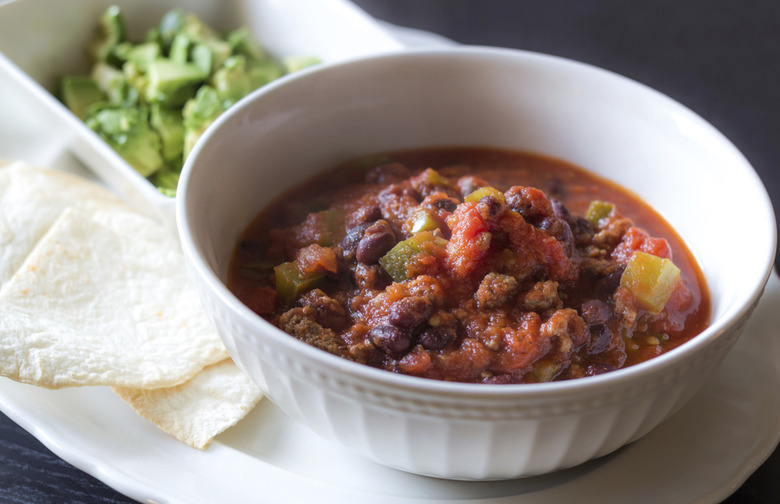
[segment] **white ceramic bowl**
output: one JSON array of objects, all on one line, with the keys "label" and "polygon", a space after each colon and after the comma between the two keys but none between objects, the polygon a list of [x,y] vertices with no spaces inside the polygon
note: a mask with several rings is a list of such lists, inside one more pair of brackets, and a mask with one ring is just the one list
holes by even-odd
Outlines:
[{"label": "white ceramic bowl", "polygon": [[[534,475],[572,466],[606,454],[646,434],[684,404],[721,361],[737,339],[760,296],[772,266],[776,240],[773,210],[760,180],[738,150],[707,122],[676,102],[640,84],[600,69],[563,59],[520,51],[484,48],[459,48],[385,55],[312,70],[257,92],[218,121],[187,161],[177,203],[178,226],[187,260],[207,310],[234,359],[283,410],[321,435],[382,464],[415,473],[455,479],[500,479]],[[279,192],[323,169],[350,158],[395,149],[448,145],[473,145],[526,150],[566,159],[630,188],[659,210],[684,238],[703,269],[713,298],[711,327],[681,347],[645,363],[595,377],[546,384],[493,386],[442,382],[394,374],[344,360],[304,344],[270,325],[241,304],[225,287],[226,270],[238,235],[256,214]]]},{"label": "white ceramic bowl", "polygon": [[[225,0],[218,2],[210,0],[95,0],[14,0],[0,5],[0,76],[19,84],[19,93],[38,107],[33,112],[43,117],[61,144],[71,151],[105,182],[141,211],[174,225],[175,215],[174,200],[163,195],[65,107],[54,95],[60,76],[90,72],[86,45],[94,35],[100,16],[109,5],[118,5],[123,11],[130,40],[138,40],[171,9],[179,8],[197,15],[211,26],[226,30],[246,26],[265,49],[278,58],[300,55],[312,55],[327,63],[373,54],[402,49],[402,44],[372,18],[348,0]],[[41,166],[50,166],[51,147],[33,150],[35,157],[25,160]],[[4,142],[0,138],[0,158]]]}]

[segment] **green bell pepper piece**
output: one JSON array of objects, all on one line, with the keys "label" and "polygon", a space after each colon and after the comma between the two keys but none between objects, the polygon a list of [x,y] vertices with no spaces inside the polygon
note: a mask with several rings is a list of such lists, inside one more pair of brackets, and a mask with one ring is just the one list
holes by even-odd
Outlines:
[{"label": "green bell pepper piece", "polygon": [[439,224],[435,218],[427,210],[421,209],[414,213],[411,218],[410,232],[414,234],[424,231],[431,231],[439,228]]},{"label": "green bell pepper piece", "polygon": [[280,300],[286,304],[289,304],[296,300],[299,296],[318,286],[325,277],[322,273],[307,275],[302,272],[295,261],[291,261],[280,264],[274,268],[275,288]]},{"label": "green bell pepper piece", "polygon": [[505,196],[502,192],[495,188],[488,186],[484,186],[479,188],[472,192],[464,198],[464,202],[477,202],[486,196],[492,196],[504,203],[506,202]]},{"label": "green bell pepper piece", "polygon": [[594,227],[598,228],[600,220],[610,216],[614,210],[614,204],[603,201],[595,200],[590,203],[586,213],[585,217]]},{"label": "green bell pepper piece", "polygon": [[442,247],[446,246],[447,240],[435,235],[430,231],[422,231],[405,240],[399,242],[379,260],[379,263],[392,278],[396,282],[402,282],[408,278],[407,265],[417,253],[428,253],[424,248],[425,243],[432,243],[437,246]]},{"label": "green bell pepper piece", "polygon": [[631,292],[636,299],[640,307],[652,313],[657,314],[663,310],[677,284],[680,274],[679,268],[671,260],[636,250],[629,261],[621,277],[620,284]]}]

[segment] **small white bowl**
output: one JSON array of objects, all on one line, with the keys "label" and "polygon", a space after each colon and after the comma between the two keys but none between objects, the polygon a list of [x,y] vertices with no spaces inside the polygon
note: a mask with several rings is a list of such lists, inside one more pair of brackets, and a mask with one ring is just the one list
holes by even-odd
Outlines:
[{"label": "small white bowl", "polygon": [[[312,54],[327,64],[356,57],[402,49],[403,45],[376,21],[348,0],[229,0],[218,2],[207,0],[115,0],[110,3],[100,0],[15,0],[0,6],[0,75],[17,83],[27,99],[38,105],[38,111],[57,132],[61,142],[105,182],[137,208],[174,226],[175,216],[174,200],[162,194],[60,102],[54,95],[61,76],[90,72],[86,46],[94,35],[100,17],[109,5],[118,5],[123,11],[130,40],[138,40],[170,10],[176,8],[196,14],[209,25],[224,30],[247,27],[265,49],[277,58]],[[36,158],[26,160],[44,166],[49,160]]]},{"label": "small white bowl", "polygon": [[[456,48],[385,55],[311,70],[258,91],[218,121],[188,159],[179,188],[177,215],[180,235],[188,264],[206,307],[233,358],[284,411],[323,436],[380,463],[414,473],[454,479],[502,479],[534,475],[576,465],[611,452],[647,433],[683,405],[718,365],[735,342],[759,298],[772,267],[776,243],[774,216],[767,194],[748,162],[724,136],[694,113],[660,93],[612,73],[572,61],[520,51],[485,48]],[[685,345],[647,362],[595,377],[545,384],[492,386],[444,382],[394,374],[341,359],[292,338],[250,311],[224,286],[228,264],[238,236],[262,208],[285,189],[346,159],[390,150],[449,145],[470,145],[527,150],[568,160],[633,190],[659,211],[683,237],[701,265],[712,293],[712,326]]]}]

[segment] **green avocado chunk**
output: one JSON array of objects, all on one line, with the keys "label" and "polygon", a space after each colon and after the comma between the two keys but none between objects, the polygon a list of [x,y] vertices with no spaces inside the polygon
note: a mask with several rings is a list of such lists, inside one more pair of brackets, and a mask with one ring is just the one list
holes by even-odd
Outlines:
[{"label": "green avocado chunk", "polygon": [[99,111],[89,117],[86,122],[87,126],[97,133],[103,139],[137,171],[146,178],[164,166],[161,154],[161,143],[159,135],[150,127],[147,118],[148,112],[143,108],[107,108]]},{"label": "green avocado chunk", "polygon": [[98,20],[97,27],[86,48],[91,60],[89,75],[63,77],[59,83],[58,97],[73,113],[102,138],[133,167],[166,195],[175,195],[178,177],[186,158],[196,141],[221,113],[255,89],[290,72],[318,62],[317,58],[295,57],[281,61],[268,54],[246,27],[226,31],[210,26],[196,15],[178,8],[171,9],[138,40],[130,40],[122,11],[117,5],[109,5]]},{"label": "green avocado chunk", "polygon": [[160,59],[148,63],[148,83],[145,97],[148,102],[160,102],[170,106],[183,105],[186,101],[194,96],[198,85],[202,83],[207,77],[199,66],[191,63],[180,63],[166,59]]},{"label": "green avocado chunk", "polygon": [[61,96],[64,103],[74,114],[82,120],[86,119],[90,107],[105,100],[105,97],[94,80],[88,77],[78,76],[64,77],[61,81]]}]

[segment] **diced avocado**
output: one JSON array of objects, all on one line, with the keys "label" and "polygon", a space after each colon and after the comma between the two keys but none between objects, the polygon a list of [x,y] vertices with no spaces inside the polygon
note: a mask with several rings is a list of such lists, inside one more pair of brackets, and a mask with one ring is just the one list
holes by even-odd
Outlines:
[{"label": "diced avocado", "polygon": [[150,111],[150,123],[155,130],[159,134],[162,144],[161,151],[164,159],[169,162],[181,159],[184,145],[184,129],[182,115],[178,109],[168,109],[164,108],[158,104],[152,104]]},{"label": "diced avocado", "polygon": [[148,67],[151,62],[161,57],[162,54],[160,46],[156,43],[150,42],[136,45],[127,53],[127,60],[135,64],[141,73],[145,73],[148,71]]},{"label": "diced avocado", "polygon": [[215,57],[214,53],[210,47],[202,43],[198,43],[192,48],[191,55],[192,64],[193,64],[200,68],[203,73],[208,76],[213,73],[215,62]]},{"label": "diced avocado", "polygon": [[145,95],[145,91],[148,85],[148,76],[139,69],[135,63],[131,61],[127,61],[122,68],[122,72],[124,76],[124,81],[120,97],[115,103],[120,104],[126,107],[132,107],[141,102],[140,98]]},{"label": "diced avocado", "polygon": [[268,55],[252,36],[248,29],[244,28],[240,28],[228,33],[227,40],[232,50],[232,54],[245,56],[249,61],[260,61],[269,59]]},{"label": "diced avocado", "polygon": [[182,32],[185,22],[185,17],[183,11],[180,9],[173,9],[164,15],[161,19],[155,33],[147,34],[147,39],[151,36],[158,36],[165,49],[170,48],[170,47],[175,37]]},{"label": "diced avocado", "polygon": [[[232,54],[232,47],[230,43],[219,38],[218,34],[195,15],[175,9],[164,16],[159,27],[159,32],[164,48],[169,48],[168,56],[172,60],[180,63],[193,62],[204,70],[207,76],[215,69],[221,66],[224,61]],[[205,55],[205,48],[211,51],[209,55]],[[199,45],[205,47],[198,49]]]},{"label": "diced avocado", "polygon": [[228,58],[223,66],[215,72],[211,80],[212,86],[216,89],[217,93],[225,108],[230,106],[248,94],[252,89],[250,79],[246,71],[246,61],[244,56],[239,55]]},{"label": "diced avocado", "polygon": [[140,107],[136,108],[125,108],[103,109],[89,116],[85,123],[102,138],[137,171],[143,176],[147,177],[161,168],[164,163],[161,154],[161,143],[159,135],[148,125],[146,108]]},{"label": "diced avocado", "polygon": [[187,63],[189,60],[189,52],[192,45],[192,40],[186,35],[182,33],[178,33],[174,37],[170,45],[170,49],[168,55],[169,59],[178,63]]},{"label": "diced avocado", "polygon": [[187,102],[184,107],[182,113],[185,132],[183,155],[186,158],[196,142],[205,130],[224,110],[216,90],[208,85],[204,85],[198,91],[195,97]]},{"label": "diced avocado", "polygon": [[[165,14],[157,25],[148,30],[141,41],[128,41],[123,14],[117,6],[111,6],[103,12],[95,35],[88,46],[92,59],[91,83],[86,77],[70,77],[62,81],[60,91],[63,102],[81,118],[135,168],[168,194],[175,194],[175,181],[184,159],[203,132],[225,109],[253,90],[284,75],[285,69],[282,64],[271,59],[246,28],[240,28],[226,34],[212,28],[195,15],[176,8]],[[319,61],[313,57],[287,59],[291,71]]]},{"label": "diced avocado", "polygon": [[231,55],[231,47],[227,42],[214,38],[208,38],[207,39],[197,40],[200,44],[205,46],[211,51],[212,55],[211,62],[212,60],[211,66],[212,70],[220,68]]},{"label": "diced avocado", "polygon": [[126,29],[124,19],[120,9],[116,6],[110,6],[104,12],[100,19],[97,32],[88,47],[91,56],[97,61],[108,61],[114,48],[120,43],[125,41],[126,35]]},{"label": "diced avocado", "polygon": [[162,47],[163,43],[162,38],[159,27],[155,26],[148,30],[143,38],[143,42],[152,42],[156,43]]},{"label": "diced avocado", "polygon": [[151,103],[156,102],[164,103],[168,106],[180,105],[184,103],[195,95],[196,87],[203,82],[206,77],[198,66],[190,63],[179,63],[166,59],[159,59],[149,63],[148,70],[148,84],[145,95],[146,100]]},{"label": "diced avocado", "polygon": [[134,46],[134,44],[128,41],[117,44],[111,51],[111,56],[106,59],[111,60],[111,64],[120,64],[127,61],[132,50]]},{"label": "diced avocado", "polygon": [[292,73],[299,70],[312,66],[321,62],[318,57],[310,56],[294,56],[283,59],[282,63],[287,74],[288,73]]},{"label": "diced avocado", "polygon": [[91,77],[98,87],[107,97],[109,102],[113,104],[117,104],[121,103],[124,95],[124,87],[125,78],[124,73],[113,66],[103,62],[100,62],[94,65],[91,73]]},{"label": "diced avocado", "polygon": [[105,100],[105,96],[92,78],[84,76],[75,76],[71,77],[64,77],[61,82],[61,96],[64,103],[74,114],[82,120],[86,118],[88,110],[94,105]]},{"label": "diced avocado", "polygon": [[284,70],[279,64],[271,60],[267,60],[265,61],[255,61],[247,62],[247,74],[250,80],[250,87],[254,90],[284,75]]},{"label": "diced avocado", "polygon": [[178,182],[180,175],[180,171],[171,169],[163,169],[156,172],[150,177],[150,181],[157,187],[160,192],[169,197],[175,197],[177,189]]}]

